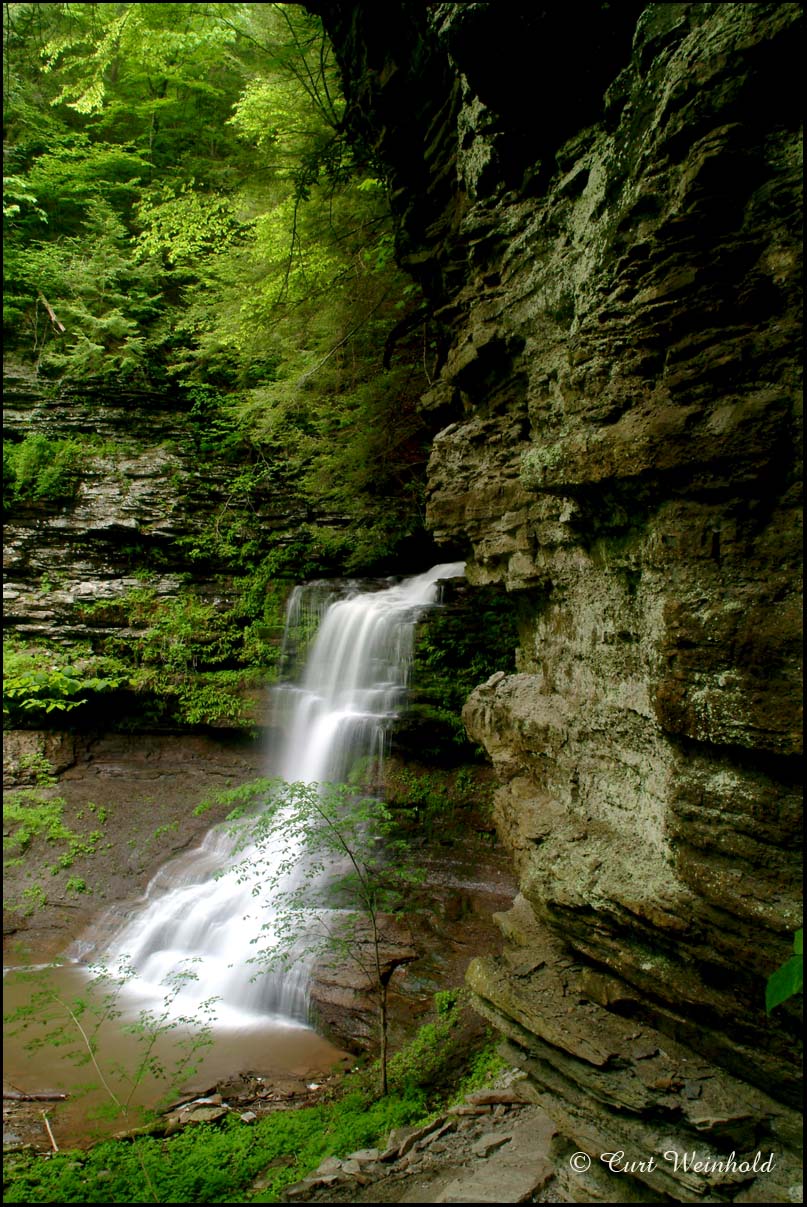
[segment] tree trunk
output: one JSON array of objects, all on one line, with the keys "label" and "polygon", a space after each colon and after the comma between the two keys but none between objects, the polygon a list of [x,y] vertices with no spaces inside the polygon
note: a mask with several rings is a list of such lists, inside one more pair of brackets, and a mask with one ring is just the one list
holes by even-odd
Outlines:
[{"label": "tree trunk", "polygon": [[388,1092],[387,1065],[387,984],[382,981],[380,986],[380,1068],[381,1090],[382,1096],[386,1096]]}]

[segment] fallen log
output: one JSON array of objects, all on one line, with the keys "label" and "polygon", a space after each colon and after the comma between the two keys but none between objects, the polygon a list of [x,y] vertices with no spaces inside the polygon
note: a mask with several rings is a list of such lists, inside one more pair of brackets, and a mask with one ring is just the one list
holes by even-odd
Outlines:
[{"label": "fallen log", "polygon": [[66,1093],[51,1091],[26,1093],[26,1092],[15,1090],[3,1090],[3,1100],[18,1101],[60,1101],[65,1100],[70,1096]]}]

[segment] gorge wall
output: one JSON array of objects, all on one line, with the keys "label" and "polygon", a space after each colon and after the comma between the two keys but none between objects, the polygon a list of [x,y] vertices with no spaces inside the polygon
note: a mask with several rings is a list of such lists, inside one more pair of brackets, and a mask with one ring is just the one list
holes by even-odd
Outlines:
[{"label": "gorge wall", "polygon": [[[792,1001],[765,1016],[765,979],[788,955],[801,918],[799,860],[800,412],[799,408],[800,142],[795,96],[801,7],[795,4],[672,4],[572,6],[316,2],[341,60],[353,134],[385,164],[398,221],[398,254],[429,297],[445,346],[441,375],[421,404],[440,424],[429,467],[429,522],[437,538],[466,553],[472,584],[503,583],[516,599],[521,623],[517,673],[497,673],[473,692],[464,710],[468,732],[487,748],[499,777],[496,816],[519,873],[521,894],[502,922],[504,955],[474,962],[468,975],[480,1009],[499,1028],[569,1145],[595,1157],[589,1174],[566,1174],[572,1198],[789,1201],[796,1195],[798,1009]],[[669,1153],[716,1159],[759,1151],[775,1157],[772,1173],[692,1171]],[[616,1150],[644,1163],[632,1179],[607,1175],[597,1155]]]}]

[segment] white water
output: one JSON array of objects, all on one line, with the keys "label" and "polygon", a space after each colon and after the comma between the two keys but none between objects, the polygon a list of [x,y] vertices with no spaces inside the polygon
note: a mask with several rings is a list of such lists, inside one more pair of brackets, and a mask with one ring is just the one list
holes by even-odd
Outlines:
[{"label": "white water", "polygon": [[[308,1019],[307,964],[300,956],[289,971],[256,974],[255,941],[260,934],[261,949],[273,944],[272,911],[234,869],[220,873],[233,860],[234,839],[230,828],[219,826],[210,831],[199,848],[166,864],[150,883],[142,906],[116,936],[104,958],[105,965],[129,964],[136,974],[127,983],[126,994],[159,1014],[166,1008],[166,979],[186,968],[196,975],[170,1005],[172,1014],[199,1015],[206,1000],[216,997],[216,1025],[242,1027],[267,1016],[294,1026]],[[287,716],[286,738],[269,771],[289,782],[322,783],[344,779],[358,758],[382,758],[386,734],[405,697],[416,621],[423,609],[439,601],[439,580],[463,575],[464,563],[444,564],[387,589],[353,594],[334,603],[321,584],[296,589],[289,606],[289,621],[296,626],[314,609],[322,614],[300,684],[276,689]],[[237,857],[260,863],[262,882],[287,891],[294,877],[278,877],[289,848],[280,840],[276,850],[248,849]]]}]

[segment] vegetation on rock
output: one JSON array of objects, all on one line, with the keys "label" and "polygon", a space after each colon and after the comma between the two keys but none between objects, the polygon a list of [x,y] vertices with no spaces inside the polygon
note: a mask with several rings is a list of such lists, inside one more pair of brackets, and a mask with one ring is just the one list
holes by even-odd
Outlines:
[{"label": "vegetation on rock", "polygon": [[[18,561],[26,598],[49,593],[62,627],[56,638],[20,636],[15,649],[32,674],[6,691],[5,725],[42,724],[55,709],[77,725],[91,722],[102,692],[104,712],[114,723],[164,726],[250,725],[250,687],[275,672],[288,585],[303,578],[422,565],[425,555],[423,484],[430,428],[417,404],[434,371],[438,332],[413,285],[395,265],[393,232],[383,171],[369,150],[346,140],[340,80],[319,19],[296,4],[15,4],[5,6],[5,339],[9,361],[31,376],[40,399],[4,445],[4,507],[11,527],[32,514],[72,514],[73,563],[96,559],[100,577],[120,576],[114,588],[70,599],[52,573],[32,583],[27,551]],[[149,425],[155,396],[176,420],[160,448],[164,513],[183,517],[173,540],[155,532],[155,516],[138,505],[138,428]],[[132,496],[121,525],[101,546],[93,500],[112,483],[120,500]],[[109,438],[92,434],[96,416],[123,389],[134,426]],[[168,570],[186,581],[160,581]]]},{"label": "vegetation on rock", "polygon": [[[212,562],[225,572],[272,577],[363,569],[385,562],[422,529],[422,487],[428,426],[415,408],[434,361],[434,337],[423,324],[414,288],[394,265],[392,227],[379,165],[346,143],[339,77],[318,19],[297,5],[17,4],[6,5],[5,332],[8,355],[31,364],[42,386],[58,392],[73,382],[162,391],[184,418],[194,469],[193,493],[215,490],[214,520],[182,549],[192,566]],[[82,468],[75,443],[50,433],[46,417],[44,429],[9,447],[6,498],[12,507],[27,499],[62,503],[75,495]],[[294,540],[268,542],[250,508],[260,492],[294,496],[299,519]]]},{"label": "vegetation on rock", "polygon": [[4,874],[24,863],[26,853],[33,842],[42,842],[53,849],[53,862],[45,865],[43,878],[37,878],[29,869],[24,877],[28,882],[18,893],[10,892],[5,899],[5,909],[27,916],[48,903],[49,884],[55,876],[66,894],[77,894],[93,892],[85,879],[70,872],[78,856],[92,855],[105,839],[106,810],[90,801],[85,807],[93,828],[80,833],[67,823],[64,816],[66,801],[56,791],[56,779],[50,762],[43,755],[31,755],[21,761],[19,772],[31,776],[35,786],[5,792],[3,799],[3,862]]}]

